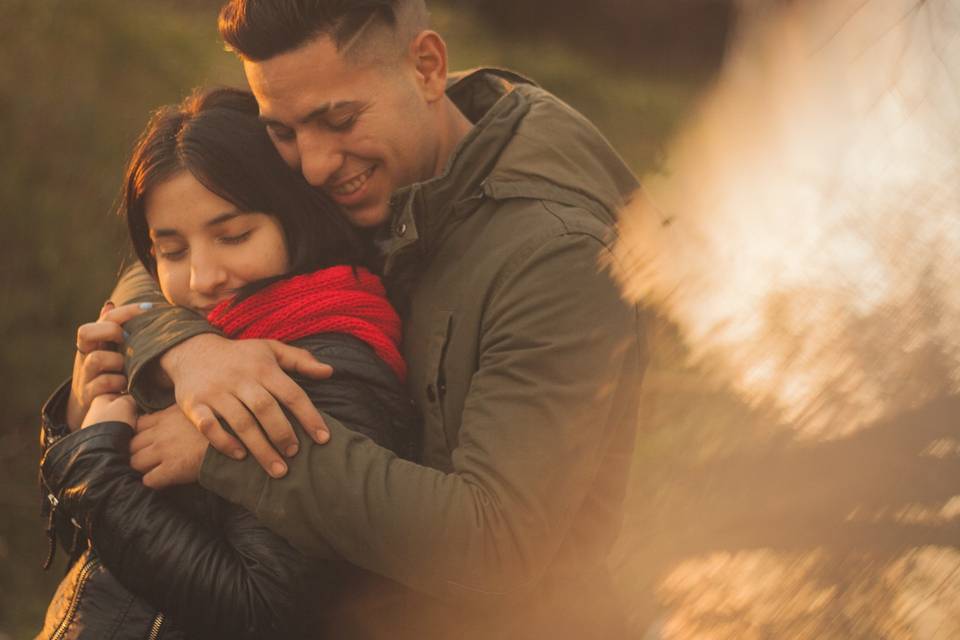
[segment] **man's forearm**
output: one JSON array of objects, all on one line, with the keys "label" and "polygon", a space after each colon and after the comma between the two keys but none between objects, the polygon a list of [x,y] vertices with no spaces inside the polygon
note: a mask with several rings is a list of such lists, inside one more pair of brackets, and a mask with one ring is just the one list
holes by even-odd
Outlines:
[{"label": "man's forearm", "polygon": [[[615,286],[592,270],[597,246],[591,238],[572,237],[545,244],[520,265],[489,308],[490,326],[483,337],[479,370],[473,374],[449,473],[404,461],[354,432],[354,425],[328,420],[332,439],[322,447],[309,447],[290,461],[290,474],[282,480],[271,480],[250,462],[238,463],[210,451],[201,470],[201,484],[240,504],[307,554],[316,555],[330,546],[346,560],[438,598],[481,603],[497,603],[526,597],[561,553],[562,543],[576,544],[570,551],[591,562],[611,532],[595,530],[581,518],[576,536],[570,538],[571,527],[611,450],[626,456],[632,443],[643,360],[638,339],[636,310],[623,303]],[[617,508],[615,495],[601,505],[594,494],[592,509],[603,511]],[[596,549],[572,541],[597,540]]]},{"label": "man's forearm", "polygon": [[124,327],[129,336],[126,340],[126,370],[131,393],[143,406],[153,409],[162,408],[170,403],[171,397],[168,393],[160,393],[156,384],[160,356],[191,337],[205,333],[218,333],[204,319],[189,310],[169,305],[165,301],[154,278],[137,262],[124,272],[110,298],[117,306],[133,302],[149,302],[155,305],[154,309],[128,322]]}]

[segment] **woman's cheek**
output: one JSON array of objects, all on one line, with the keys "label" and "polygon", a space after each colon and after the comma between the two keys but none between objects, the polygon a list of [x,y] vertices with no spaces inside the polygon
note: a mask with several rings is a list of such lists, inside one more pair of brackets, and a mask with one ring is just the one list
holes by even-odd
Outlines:
[{"label": "woman's cheek", "polygon": [[157,272],[159,286],[164,297],[170,304],[177,305],[185,305],[187,301],[187,294],[189,286],[189,272],[185,273],[185,281],[184,278],[184,270],[177,262],[163,261],[158,261]]}]

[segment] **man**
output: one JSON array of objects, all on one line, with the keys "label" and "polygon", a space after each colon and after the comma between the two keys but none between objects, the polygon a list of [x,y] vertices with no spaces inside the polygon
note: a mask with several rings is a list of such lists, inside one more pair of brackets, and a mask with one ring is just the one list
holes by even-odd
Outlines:
[{"label": "man", "polygon": [[[608,257],[616,211],[638,186],[627,167],[591,125],[562,102],[514,74],[484,69],[448,79],[445,43],[429,28],[423,0],[313,1],[231,0],[221,12],[221,35],[239,55],[270,135],[287,163],[336,200],[354,225],[376,231],[385,277],[404,314],[409,391],[424,420],[419,464],[401,460],[343,425],[315,414],[278,366],[315,376],[330,374],[293,349],[251,341],[229,343],[196,317],[168,308],[129,325],[128,369],[134,394],[143,376],[162,371],[172,380],[180,407],[211,441],[198,471],[190,453],[178,452],[170,412],[142,419],[133,463],[152,487],[193,480],[246,508],[309,555],[344,559],[411,588],[407,598],[370,612],[370,620],[390,637],[620,637],[624,627],[604,562],[620,523],[644,360],[637,309],[625,304],[598,262]],[[113,300],[150,299],[151,280],[135,271],[122,280]],[[223,417],[253,456],[244,460],[239,442],[221,429],[215,416]],[[302,427],[319,445],[302,446],[293,431]],[[278,404],[290,408],[293,427]]]}]

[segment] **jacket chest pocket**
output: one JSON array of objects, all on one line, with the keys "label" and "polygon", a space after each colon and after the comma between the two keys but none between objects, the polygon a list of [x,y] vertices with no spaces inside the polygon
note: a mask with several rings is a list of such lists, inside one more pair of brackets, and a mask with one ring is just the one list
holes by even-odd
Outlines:
[{"label": "jacket chest pocket", "polygon": [[449,415],[445,405],[448,390],[447,383],[446,360],[454,326],[453,313],[445,313],[436,318],[435,328],[429,339],[421,388],[416,391],[420,397],[424,421],[424,452],[426,459],[434,462],[438,460],[449,460],[449,453],[454,446],[448,434]]}]

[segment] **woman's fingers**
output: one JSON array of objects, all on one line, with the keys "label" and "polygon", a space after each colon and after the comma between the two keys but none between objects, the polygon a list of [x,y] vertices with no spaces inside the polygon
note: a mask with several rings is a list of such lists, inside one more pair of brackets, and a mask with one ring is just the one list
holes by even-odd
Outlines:
[{"label": "woman's fingers", "polygon": [[98,317],[98,320],[103,320],[106,314],[110,311],[114,309],[116,305],[110,300],[104,302]]},{"label": "woman's fingers", "polygon": [[127,381],[126,376],[119,374],[103,374],[96,377],[88,382],[85,386],[85,397],[91,400],[99,396],[107,394],[120,394],[125,390]]},{"label": "woman's fingers", "polygon": [[92,352],[83,359],[82,368],[82,375],[88,380],[92,380],[98,376],[105,373],[118,373],[122,374],[124,370],[124,358],[122,354],[116,352],[101,350],[97,350]]},{"label": "woman's fingers", "polygon": [[116,323],[105,321],[98,321],[82,325],[78,328],[76,344],[78,352],[85,356],[95,351],[104,349],[106,344],[120,344],[124,343],[123,327]]},{"label": "woman's fingers", "polygon": [[102,317],[102,321],[111,322],[121,325],[153,308],[153,303],[132,303],[109,309]]},{"label": "woman's fingers", "polygon": [[121,345],[126,339],[122,325],[129,320],[142,314],[153,307],[151,303],[133,303],[117,307],[108,301],[102,308],[98,321],[85,324],[78,328],[76,345],[79,352],[84,356],[94,351],[105,349],[107,344]]}]

